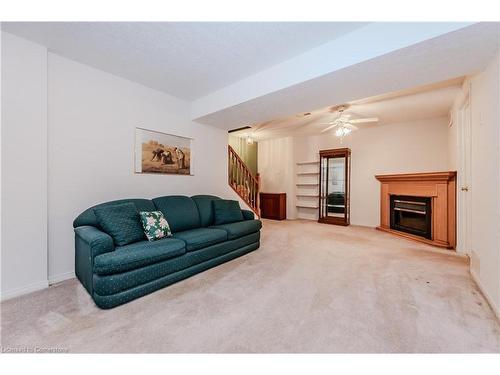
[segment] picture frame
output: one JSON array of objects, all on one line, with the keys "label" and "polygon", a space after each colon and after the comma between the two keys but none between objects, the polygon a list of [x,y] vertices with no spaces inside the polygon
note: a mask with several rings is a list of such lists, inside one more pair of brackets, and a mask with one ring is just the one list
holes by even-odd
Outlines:
[{"label": "picture frame", "polygon": [[134,173],[139,174],[159,174],[176,175],[193,176],[193,150],[192,148],[193,138],[187,137],[136,127],[135,132],[134,167]]}]

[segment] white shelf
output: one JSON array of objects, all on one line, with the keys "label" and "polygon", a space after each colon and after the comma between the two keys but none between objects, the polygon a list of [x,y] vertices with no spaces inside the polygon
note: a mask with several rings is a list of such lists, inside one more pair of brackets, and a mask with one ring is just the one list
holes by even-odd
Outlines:
[{"label": "white shelf", "polygon": [[310,165],[319,164],[319,161],[311,161],[307,162],[297,162],[296,165]]},{"label": "white shelf", "polygon": [[302,182],[296,183],[296,186],[306,194],[296,194],[298,201],[302,200],[305,202],[297,202],[296,207],[298,211],[307,216],[309,216],[319,210],[318,199],[320,194],[315,194],[319,186],[319,170],[318,172],[319,161],[306,161],[302,162],[297,162],[296,165],[301,168],[296,171],[296,179],[299,181],[317,181],[315,182]]}]

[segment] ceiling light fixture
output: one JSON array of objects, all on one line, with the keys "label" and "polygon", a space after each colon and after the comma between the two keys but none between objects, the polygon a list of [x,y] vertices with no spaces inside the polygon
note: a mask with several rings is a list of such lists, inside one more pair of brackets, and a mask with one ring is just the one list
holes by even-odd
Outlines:
[{"label": "ceiling light fixture", "polygon": [[335,135],[339,138],[340,138],[340,142],[342,145],[343,141],[343,138],[349,134],[352,130],[352,129],[345,126],[346,125],[340,124],[335,131]]},{"label": "ceiling light fixture", "polygon": [[340,138],[340,142],[342,143],[344,137],[351,133],[354,130],[358,130],[358,127],[352,124],[368,123],[373,122],[377,122],[379,118],[365,118],[351,119],[351,114],[345,114],[344,111],[349,108],[349,104],[345,104],[338,106],[331,109],[332,112],[338,112],[338,115],[331,121],[327,123],[323,123],[322,125],[329,125],[320,132],[325,132],[335,128],[335,136]]},{"label": "ceiling light fixture", "polygon": [[341,125],[341,126],[337,127],[339,128],[335,131],[335,135],[338,137],[342,137],[341,138],[347,135],[351,132],[351,129],[348,128]]}]

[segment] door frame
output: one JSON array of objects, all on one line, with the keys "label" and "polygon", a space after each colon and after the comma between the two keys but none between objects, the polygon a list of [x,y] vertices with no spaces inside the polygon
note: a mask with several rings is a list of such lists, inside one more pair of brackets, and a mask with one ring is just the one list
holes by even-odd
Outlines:
[{"label": "door frame", "polygon": [[457,112],[457,173],[457,225],[458,229],[457,238],[457,251],[465,254],[470,255],[471,251],[471,241],[472,223],[471,206],[472,172],[472,132],[471,103],[470,86]]}]

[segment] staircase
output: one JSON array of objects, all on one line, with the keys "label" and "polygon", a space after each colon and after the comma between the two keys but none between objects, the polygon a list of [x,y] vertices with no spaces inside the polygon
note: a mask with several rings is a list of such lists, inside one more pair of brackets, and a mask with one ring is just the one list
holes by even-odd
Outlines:
[{"label": "staircase", "polygon": [[250,171],[247,166],[231,146],[228,144],[228,182],[231,187],[248,206],[253,210],[256,215],[260,217],[259,200],[259,175],[258,173],[254,176]]}]

